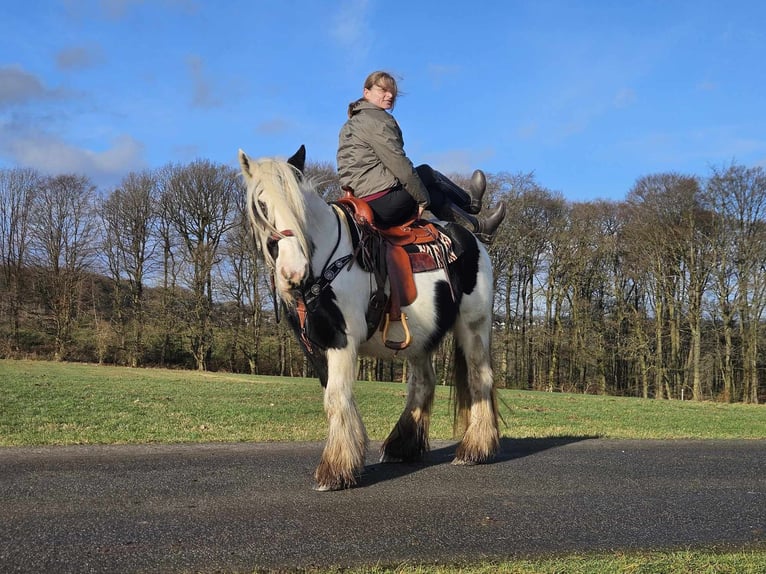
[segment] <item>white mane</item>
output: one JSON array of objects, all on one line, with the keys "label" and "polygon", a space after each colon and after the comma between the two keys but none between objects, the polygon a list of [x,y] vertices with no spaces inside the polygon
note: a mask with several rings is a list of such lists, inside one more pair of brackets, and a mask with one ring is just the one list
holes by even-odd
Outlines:
[{"label": "white mane", "polygon": [[270,235],[283,236],[282,231],[291,230],[299,242],[305,255],[310,258],[310,246],[308,237],[307,206],[307,192],[311,190],[310,184],[301,182],[301,175],[298,170],[286,162],[269,158],[249,161],[249,174],[243,170],[247,185],[247,212],[253,229],[267,263],[273,267],[275,261],[264,247]]}]

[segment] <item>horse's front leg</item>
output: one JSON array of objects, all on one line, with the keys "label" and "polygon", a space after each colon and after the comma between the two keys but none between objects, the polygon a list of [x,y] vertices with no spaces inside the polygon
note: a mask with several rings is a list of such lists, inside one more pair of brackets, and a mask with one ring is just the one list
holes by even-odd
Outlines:
[{"label": "horse's front leg", "polygon": [[407,401],[404,410],[395,426],[381,447],[381,462],[412,462],[421,460],[429,448],[429,427],[435,387],[435,376],[431,363],[430,355],[419,356],[409,359],[408,388]]},{"label": "horse's front leg", "polygon": [[328,371],[328,381],[324,393],[324,406],[329,426],[327,439],[320,463],[315,472],[316,489],[322,491],[337,490],[354,486],[364,466],[368,437],[353,396],[353,386],[355,378],[357,352],[350,340],[346,349],[331,349],[327,351]]}]

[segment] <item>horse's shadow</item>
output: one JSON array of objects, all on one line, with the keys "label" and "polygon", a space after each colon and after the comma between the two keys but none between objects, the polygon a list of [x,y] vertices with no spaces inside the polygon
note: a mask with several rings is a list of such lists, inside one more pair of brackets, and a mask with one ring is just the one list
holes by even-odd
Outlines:
[{"label": "horse's shadow", "polygon": [[[428,452],[423,461],[408,463],[376,463],[366,465],[356,488],[363,488],[418,472],[429,467],[445,464],[450,464],[454,458],[458,444],[454,443],[434,449]],[[501,464],[535,454],[552,448],[556,448],[597,437],[580,437],[533,438],[521,439],[500,438],[500,449],[496,457],[488,464]]]}]

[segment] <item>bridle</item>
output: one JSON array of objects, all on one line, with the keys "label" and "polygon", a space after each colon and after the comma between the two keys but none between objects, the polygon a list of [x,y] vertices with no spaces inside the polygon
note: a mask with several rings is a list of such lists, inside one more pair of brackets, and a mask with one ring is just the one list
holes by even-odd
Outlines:
[{"label": "bridle", "polygon": [[[313,348],[307,335],[306,322],[308,313],[315,310],[320,296],[329,286],[347,264],[349,270],[353,264],[353,254],[344,255],[333,260],[339,246],[341,238],[341,218],[336,208],[333,208],[337,225],[336,240],[334,246],[316,279],[311,272],[309,279],[293,291],[300,328],[300,339],[309,353],[313,353]],[[272,232],[266,242],[266,248],[275,261],[278,254],[278,243],[283,239],[296,236],[294,231],[290,229]],[[271,286],[275,305],[275,318],[279,323],[279,309],[274,276],[276,269],[272,268]]]}]

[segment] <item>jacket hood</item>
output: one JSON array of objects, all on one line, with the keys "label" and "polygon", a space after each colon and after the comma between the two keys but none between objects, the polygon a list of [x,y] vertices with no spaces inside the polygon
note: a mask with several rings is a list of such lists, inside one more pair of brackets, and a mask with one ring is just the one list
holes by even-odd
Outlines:
[{"label": "jacket hood", "polygon": [[375,110],[386,111],[381,108],[369,102],[363,98],[350,103],[348,109],[348,116],[349,118],[363,110],[367,109],[370,110]]}]

